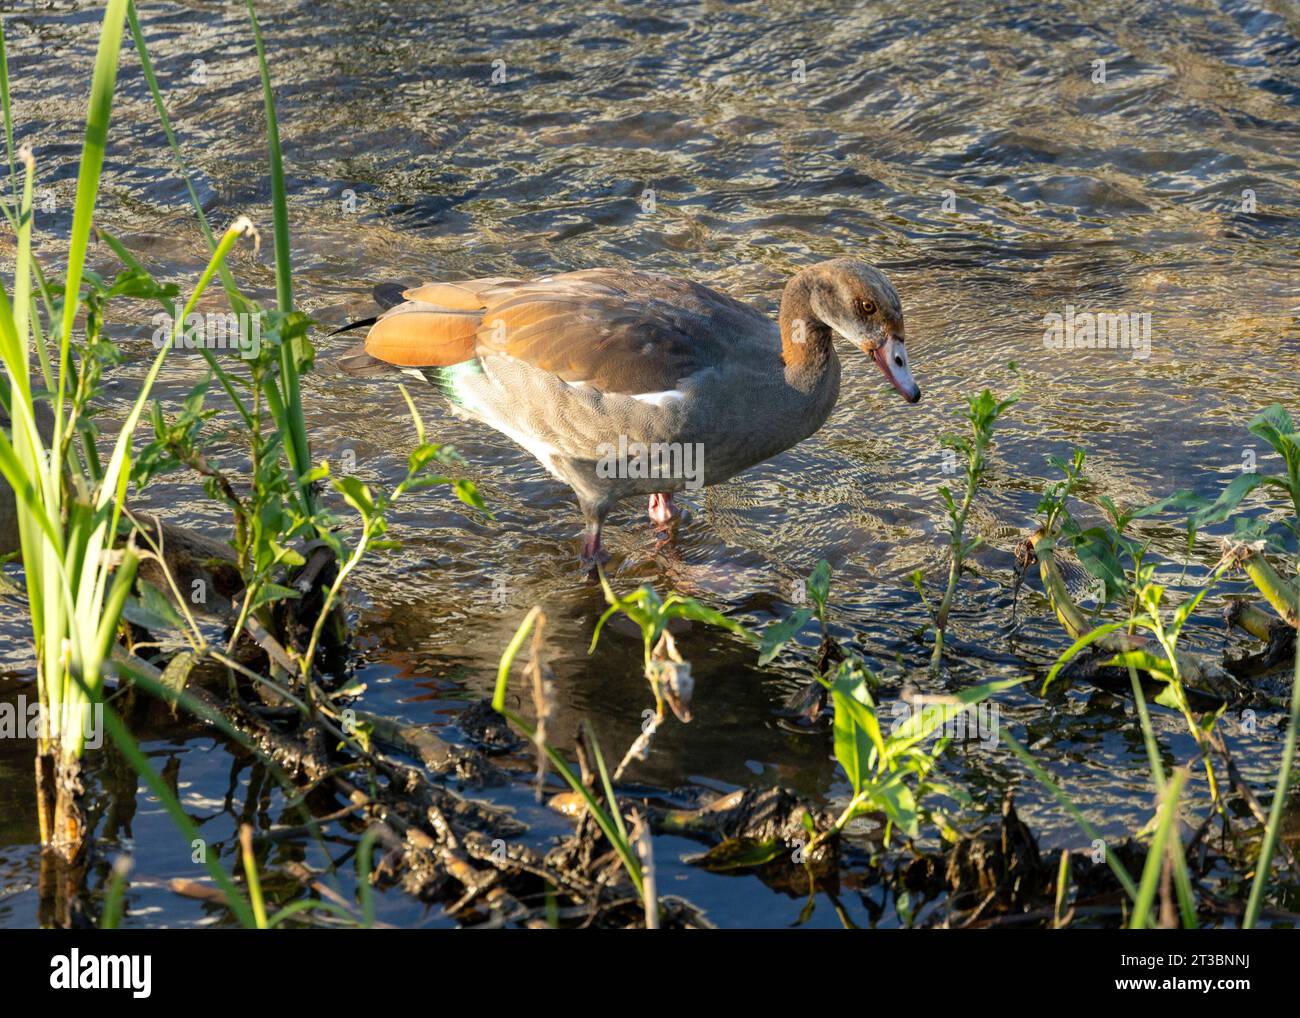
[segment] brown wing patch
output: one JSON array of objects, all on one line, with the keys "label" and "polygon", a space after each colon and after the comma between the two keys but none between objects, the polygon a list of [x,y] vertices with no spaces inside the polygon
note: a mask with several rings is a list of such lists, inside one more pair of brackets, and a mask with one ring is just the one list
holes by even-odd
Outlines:
[{"label": "brown wing patch", "polygon": [[676,388],[681,380],[701,370],[719,367],[731,356],[735,343],[763,328],[764,320],[752,310],[701,286],[661,275],[626,270],[600,269],[561,274],[536,280],[513,280],[496,277],[447,283],[432,282],[404,292],[409,301],[382,315],[366,339],[366,353],[390,363],[405,366],[445,366],[488,353],[517,359],[572,383],[584,383],[609,394],[643,394]]},{"label": "brown wing patch", "polygon": [[610,394],[640,394],[674,388],[680,379],[701,368],[701,349],[674,307],[612,277],[609,270],[588,270],[543,280],[501,285],[484,293],[487,303],[476,335],[479,351],[506,354],[574,383],[581,382]]},{"label": "brown wing patch", "polygon": [[695,370],[689,338],[666,323],[612,301],[596,303],[548,299],[520,303],[509,309],[488,308],[483,314],[476,339],[480,351],[502,353],[549,372],[568,382],[582,382],[608,393],[644,393],[673,388],[679,379]]}]

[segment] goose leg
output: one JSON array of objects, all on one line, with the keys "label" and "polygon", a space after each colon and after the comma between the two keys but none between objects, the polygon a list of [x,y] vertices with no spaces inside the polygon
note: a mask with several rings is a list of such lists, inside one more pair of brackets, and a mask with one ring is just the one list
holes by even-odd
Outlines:
[{"label": "goose leg", "polygon": [[601,543],[601,531],[610,507],[608,503],[592,503],[580,498],[580,505],[585,523],[580,546],[580,559],[582,567],[593,572],[597,566],[609,560],[610,556]]},{"label": "goose leg", "polygon": [[680,516],[681,512],[674,504],[672,493],[654,493],[649,496],[648,514],[650,521],[654,524],[656,531],[663,531],[668,530],[674,521]]}]

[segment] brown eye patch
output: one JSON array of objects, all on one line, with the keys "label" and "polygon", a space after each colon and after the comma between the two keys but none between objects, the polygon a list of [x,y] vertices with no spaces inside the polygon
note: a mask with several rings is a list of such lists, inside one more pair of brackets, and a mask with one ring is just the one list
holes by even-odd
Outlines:
[{"label": "brown eye patch", "polygon": [[872,301],[860,298],[856,302],[860,311],[867,315],[874,315],[877,309],[876,304]]}]

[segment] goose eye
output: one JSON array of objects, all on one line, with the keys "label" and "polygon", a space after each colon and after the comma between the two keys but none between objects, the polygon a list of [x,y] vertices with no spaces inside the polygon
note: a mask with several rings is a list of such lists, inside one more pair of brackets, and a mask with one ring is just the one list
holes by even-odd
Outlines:
[{"label": "goose eye", "polygon": [[876,311],[876,307],[875,303],[867,300],[859,299],[857,302],[859,308],[866,316],[874,315]]}]

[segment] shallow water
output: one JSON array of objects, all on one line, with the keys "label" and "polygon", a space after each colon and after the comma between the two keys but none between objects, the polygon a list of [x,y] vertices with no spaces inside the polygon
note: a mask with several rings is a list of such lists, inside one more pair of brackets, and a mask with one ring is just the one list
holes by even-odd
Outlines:
[{"label": "shallow water", "polygon": [[[796,19],[767,4],[480,3],[449,12],[410,3],[261,3],[285,146],[297,299],[326,327],[369,312],[372,283],[629,265],[686,275],[774,311],[785,278],[818,259],[853,254],[885,268],[902,296],[921,404],[907,407],[866,360],[847,347],[841,401],[820,434],[729,483],[694,498],[675,554],[657,553],[640,505],[615,513],[608,534],[622,590],[644,581],[694,595],[755,626],[788,613],[800,578],[823,556],[833,566],[833,633],[885,672],[888,699],[907,681],[926,688],[923,609],[906,574],[921,567],[934,591],[945,571],[942,433],[958,428],[965,396],[987,385],[1023,396],[1004,421],[973,525],[985,539],[950,622],[953,636],[981,652],[951,658],[950,685],[1038,670],[1068,643],[1031,582],[1010,638],[1012,547],[1032,524],[1052,455],[1089,450],[1087,502],[1144,503],[1182,486],[1212,494],[1261,446],[1244,429],[1251,415],[1275,400],[1295,406],[1300,195],[1300,14],[1284,3],[803,3]],[[632,742],[649,703],[635,633],[617,626],[586,654],[602,598],[576,571],[577,516],[570,493],[497,433],[453,419],[429,390],[416,395],[431,433],[461,450],[496,519],[484,521],[436,490],[415,496],[392,517],[404,549],[368,566],[354,591],[368,707],[456,735],[454,712],[490,690],[497,656],[528,606],[544,603],[560,702],[559,743],[588,717],[607,752]],[[846,798],[827,736],[786,731],[776,711],[807,674],[817,637],[809,626],[795,650],[762,672],[739,640],[692,627],[679,640],[698,677],[693,723],[667,726],[631,780],[662,789],[781,783],[820,803]],[[242,7],[150,3],[141,19],[204,208],[221,224],[244,212],[270,229],[260,90]],[[5,4],[18,137],[35,147],[48,212],[39,218],[41,257],[57,263],[69,223],[99,7],[88,3]],[[1000,699],[1001,725],[1033,749],[1107,837],[1128,834],[1149,816],[1151,790],[1139,729],[1127,704],[1086,687],[1040,699],[1035,682]],[[186,286],[207,259],[128,41],[98,218],[161,277]],[[304,382],[315,451],[381,485],[398,479],[414,437],[396,387],[347,379],[331,363],[346,341],[317,334],[319,370]],[[202,731],[163,725],[145,744],[226,853],[241,817],[278,821],[276,793],[248,804],[250,774]],[[102,828],[104,856],[129,843],[136,854],[130,923],[180,925],[211,922],[209,909],[168,893],[165,878],[199,875],[156,802],[142,791],[130,824]],[[0,925],[30,925],[37,911],[29,745],[0,742]],[[804,903],[762,890],[756,879],[712,876],[679,862],[696,845],[660,837],[661,889],[690,898],[720,924],[790,925]],[[1009,787],[1045,849],[1088,847],[1005,747],[951,751],[945,765],[990,812]],[[1150,353],[1048,349],[1043,317],[1075,310],[1150,315]],[[109,392],[120,407],[149,361],[152,310],[120,305],[111,321],[128,357]],[[1279,717],[1264,715],[1255,734],[1227,727],[1244,773],[1263,783],[1277,771]],[[4,697],[31,694],[22,620],[13,601],[3,611]],[[172,480],[151,490],[154,504],[184,519],[222,523],[197,486]],[[517,807],[539,841],[565,828],[519,789],[483,793]],[[197,354],[172,355],[162,391],[173,402],[203,375]],[[447,922],[397,893],[382,896],[380,918],[405,924]],[[264,297],[274,288],[269,258],[240,253],[236,271],[247,290]],[[1192,757],[1180,717],[1159,709],[1155,720],[1170,762]],[[1140,527],[1159,553],[1181,556],[1183,533],[1167,520]],[[1217,654],[1225,638],[1210,602],[1191,644]],[[1214,554],[1207,542],[1185,580],[1172,568],[1166,582],[1184,589]],[[869,923],[864,903],[844,895],[850,917]],[[96,802],[114,780],[97,762]],[[824,901],[809,922],[839,925]],[[319,863],[314,845],[284,847]]]}]

